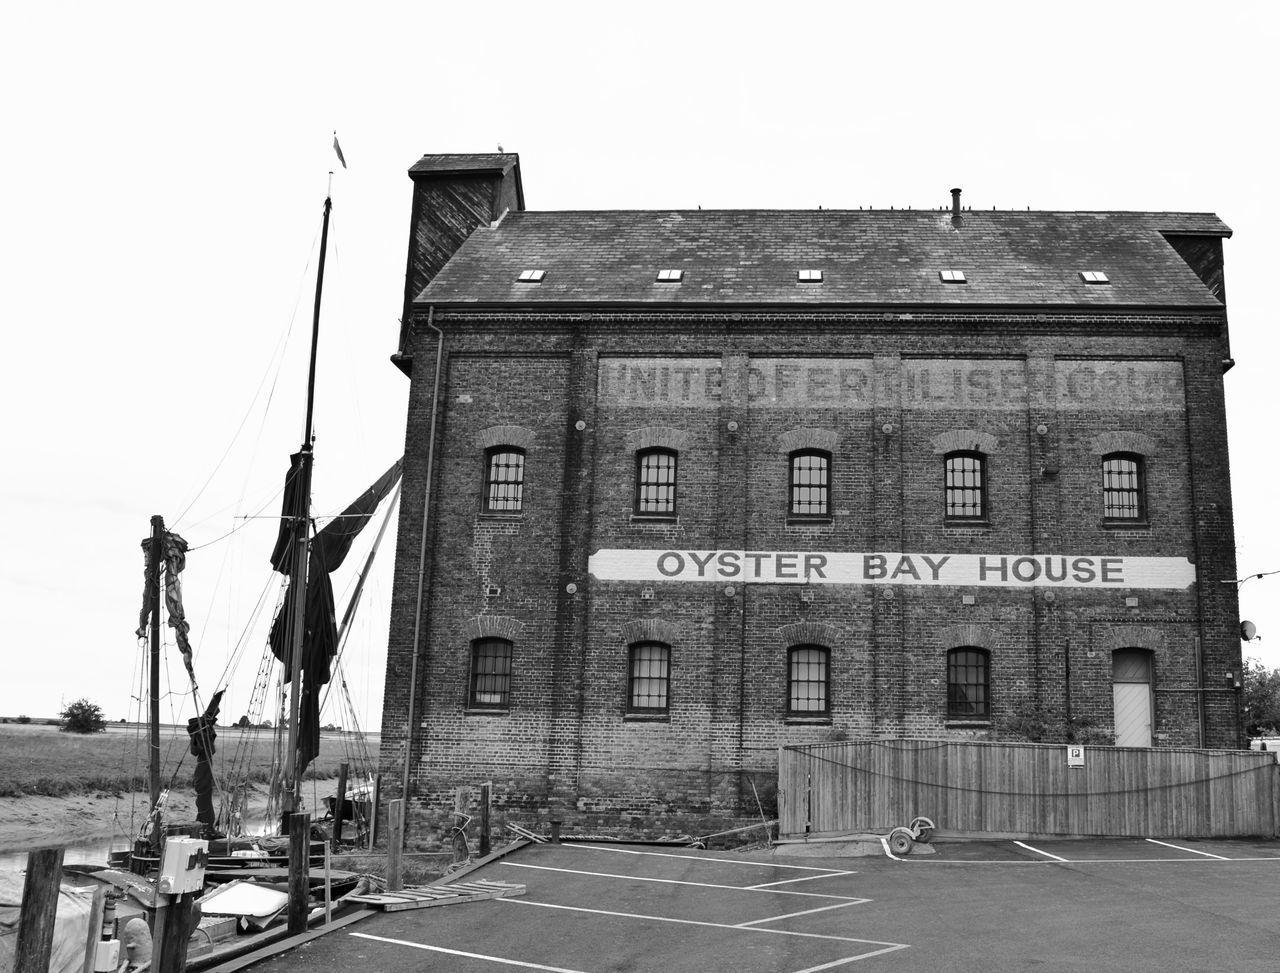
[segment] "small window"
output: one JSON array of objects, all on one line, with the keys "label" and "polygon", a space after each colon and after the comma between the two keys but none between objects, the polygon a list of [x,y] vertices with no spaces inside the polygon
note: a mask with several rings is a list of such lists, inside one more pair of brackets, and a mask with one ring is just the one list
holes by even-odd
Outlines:
[{"label": "small window", "polygon": [[944,283],[957,284],[961,284],[968,283],[964,272],[959,270],[949,269],[939,271],[940,280]]},{"label": "small window", "polygon": [[972,647],[951,649],[947,656],[947,680],[948,690],[947,719],[960,720],[972,719],[985,720],[990,718],[989,669],[989,655],[986,650]]},{"label": "small window", "polygon": [[682,281],[684,271],[679,269],[664,269],[658,271],[656,279],[658,282],[673,283],[678,283]]},{"label": "small window", "polygon": [[805,450],[791,453],[788,516],[795,518],[825,518],[830,516],[830,455],[820,451]]},{"label": "small window", "polygon": [[633,713],[666,713],[669,708],[670,659],[670,647],[662,643],[644,642],[630,646],[627,711]]},{"label": "small window", "polygon": [[543,282],[546,271],[538,268],[521,271],[517,279],[519,283],[536,284]]},{"label": "small window", "polygon": [[494,513],[518,513],[523,510],[524,450],[503,446],[489,450],[486,455],[486,466],[484,490],[484,511]]},{"label": "small window", "polygon": [[820,284],[823,282],[823,271],[819,269],[802,269],[797,271],[797,281],[801,283]]},{"label": "small window", "polygon": [[788,691],[787,714],[793,716],[821,716],[829,713],[829,651],[824,647],[813,645],[800,645],[788,650]]},{"label": "small window", "polygon": [[1100,271],[1081,271],[1080,275],[1083,281],[1087,284],[1097,284],[1101,285],[1110,283],[1108,276],[1104,273]]},{"label": "small window", "polygon": [[985,500],[986,484],[986,462],[983,454],[972,451],[961,451],[948,454],[944,457],[945,468],[945,519],[953,521],[975,521],[986,520],[987,508]]},{"label": "small window", "polygon": [[1103,514],[1105,520],[1115,522],[1145,522],[1147,518],[1144,479],[1144,462],[1140,455],[1129,453],[1114,453],[1103,457],[1102,469],[1103,475]]},{"label": "small window", "polygon": [[637,454],[636,486],[634,511],[637,515],[660,516],[675,516],[678,455],[674,450],[656,448],[642,451]]},{"label": "small window", "polygon": [[512,655],[512,643],[508,640],[495,638],[473,640],[472,647],[468,704],[470,708],[487,709],[509,709]]}]

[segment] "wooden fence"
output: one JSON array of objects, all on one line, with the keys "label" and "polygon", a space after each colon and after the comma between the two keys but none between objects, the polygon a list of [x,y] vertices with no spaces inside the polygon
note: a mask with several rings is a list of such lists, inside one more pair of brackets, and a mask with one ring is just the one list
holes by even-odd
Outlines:
[{"label": "wooden fence", "polygon": [[1160,837],[1277,835],[1278,767],[1273,752],[1085,747],[1084,767],[1069,767],[1064,745],[915,740],[877,740],[844,742],[780,748],[778,773],[779,832],[784,837],[887,831],[920,816],[930,817],[942,832],[1035,835],[1092,835]]}]

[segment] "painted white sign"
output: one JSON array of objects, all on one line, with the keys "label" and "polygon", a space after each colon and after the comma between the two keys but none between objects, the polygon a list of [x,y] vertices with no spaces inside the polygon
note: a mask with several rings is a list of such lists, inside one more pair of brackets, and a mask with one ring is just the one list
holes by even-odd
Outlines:
[{"label": "painted white sign", "polygon": [[1085,748],[1080,745],[1068,745],[1066,749],[1067,751],[1067,763],[1068,767],[1076,767],[1083,768],[1085,765]]},{"label": "painted white sign", "polygon": [[1195,568],[1186,558],[1152,557],[975,554],[876,553],[783,551],[642,549],[637,550],[601,549],[590,556],[588,570],[599,581],[655,581],[784,584],[872,584],[952,586],[1181,589],[1195,581]]}]

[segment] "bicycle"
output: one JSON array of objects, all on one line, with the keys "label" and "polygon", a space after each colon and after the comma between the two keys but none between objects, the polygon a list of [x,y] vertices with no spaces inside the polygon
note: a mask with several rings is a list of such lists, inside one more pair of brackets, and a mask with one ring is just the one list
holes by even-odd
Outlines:
[{"label": "bicycle", "polygon": [[471,816],[459,811],[453,811],[453,815],[461,820],[450,829],[450,838],[453,854],[453,861],[448,870],[459,869],[471,861],[471,851],[465,828],[473,821]]}]

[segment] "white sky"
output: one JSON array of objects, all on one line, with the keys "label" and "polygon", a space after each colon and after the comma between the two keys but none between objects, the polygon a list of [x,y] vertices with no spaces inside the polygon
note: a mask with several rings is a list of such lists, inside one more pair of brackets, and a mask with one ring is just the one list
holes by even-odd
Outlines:
[{"label": "white sky", "polygon": [[[0,715],[54,716],[62,701],[87,696],[119,719],[136,689],[136,626],[149,515],[160,512],[195,547],[184,579],[203,693],[211,692],[268,576],[273,522],[236,519],[258,511],[279,489],[288,453],[300,444],[312,279],[334,128],[352,168],[338,172],[320,349],[314,509],[332,513],[364,488],[402,451],[407,381],[387,361],[397,342],[409,214],[408,167],[425,152],[519,151],[529,209],[946,206],[953,185],[973,207],[1216,211],[1236,232],[1225,248],[1234,368],[1227,380],[1240,575],[1280,569],[1275,503],[1276,333],[1268,310],[1280,249],[1271,211],[1280,207],[1274,134],[1280,9],[1275,3],[851,4],[433,4],[224,3],[198,11],[184,5],[53,3],[11,9],[0,42],[1,309],[6,337],[0,391],[5,539],[0,579],[6,634]],[[367,727],[379,722],[393,547],[388,541],[348,656],[350,687]],[[1242,612],[1264,636],[1246,651],[1280,667],[1280,574],[1243,585]],[[232,720],[244,710],[264,637],[252,636],[222,712]]]}]

